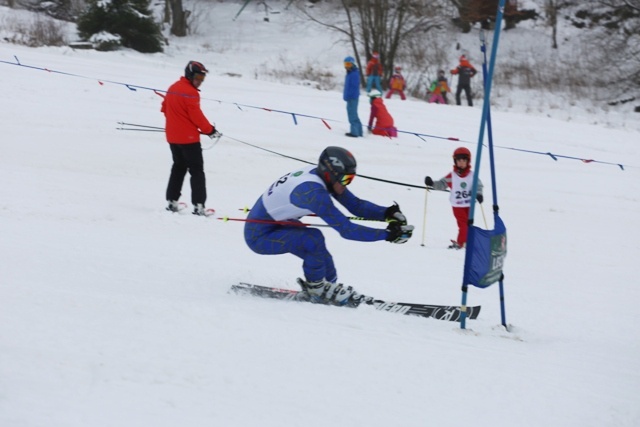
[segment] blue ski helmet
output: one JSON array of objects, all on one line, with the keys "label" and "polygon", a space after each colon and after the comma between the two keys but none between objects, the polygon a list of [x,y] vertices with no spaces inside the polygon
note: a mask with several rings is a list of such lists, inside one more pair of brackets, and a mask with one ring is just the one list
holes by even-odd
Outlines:
[{"label": "blue ski helmet", "polygon": [[344,62],[346,63],[350,63],[355,65],[355,59],[351,56],[347,56],[346,58],[345,56]]}]

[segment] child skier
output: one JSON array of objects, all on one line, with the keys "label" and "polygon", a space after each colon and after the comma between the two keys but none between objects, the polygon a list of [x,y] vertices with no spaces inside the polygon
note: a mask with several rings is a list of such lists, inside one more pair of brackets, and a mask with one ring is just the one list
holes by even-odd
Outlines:
[{"label": "child skier", "polygon": [[439,70],[437,79],[433,80],[430,87],[429,91],[431,95],[428,101],[430,103],[434,103],[447,104],[447,97],[446,99],[447,92],[451,92],[446,79],[444,70]]},{"label": "child skier", "polygon": [[406,87],[406,83],[404,78],[401,72],[401,67],[397,66],[394,70],[395,71],[389,81],[389,89],[386,95],[386,99],[390,99],[393,93],[398,92],[402,100],[406,100],[406,97],[404,91]]},{"label": "child skier", "polygon": [[[456,240],[451,240],[451,244],[448,248],[457,250],[463,248],[466,244],[468,228],[468,220],[470,208],[474,174],[471,170],[471,153],[466,147],[460,147],[455,150],[453,154],[454,165],[453,170],[444,177],[439,180],[434,182],[430,176],[425,176],[425,183],[428,189],[443,191],[450,190],[450,201],[452,205],[453,213],[458,225],[458,235]],[[483,187],[482,183],[478,178],[478,186],[476,194],[476,200],[480,203],[484,202],[482,193]]]},{"label": "child skier", "polygon": [[[391,137],[397,137],[397,129],[394,125],[394,121],[383,102],[381,92],[375,89],[373,89],[369,94],[371,106],[370,119],[369,117],[368,127],[369,131],[376,135]],[[375,118],[375,124],[373,123]]]}]

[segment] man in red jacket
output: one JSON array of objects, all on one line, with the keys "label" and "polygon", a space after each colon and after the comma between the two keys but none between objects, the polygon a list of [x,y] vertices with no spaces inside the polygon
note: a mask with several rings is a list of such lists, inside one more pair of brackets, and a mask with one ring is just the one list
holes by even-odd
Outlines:
[{"label": "man in red jacket", "polygon": [[172,153],[173,163],[166,192],[167,210],[176,212],[180,209],[178,204],[184,179],[188,170],[191,177],[191,200],[194,207],[193,215],[206,215],[205,204],[207,195],[200,135],[204,134],[212,137],[217,134],[215,127],[209,123],[200,108],[200,100],[199,89],[208,71],[200,62],[190,61],[185,68],[185,76],[170,86],[164,99],[161,110],[166,117],[165,134]]}]

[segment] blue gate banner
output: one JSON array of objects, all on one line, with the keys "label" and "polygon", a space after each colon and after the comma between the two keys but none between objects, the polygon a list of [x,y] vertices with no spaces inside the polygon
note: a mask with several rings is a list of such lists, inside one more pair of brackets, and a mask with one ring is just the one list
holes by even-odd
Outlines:
[{"label": "blue gate banner", "polygon": [[492,230],[484,230],[474,226],[469,227],[469,234],[467,251],[471,251],[469,261],[465,266],[464,277],[464,283],[468,284],[481,288],[485,288],[498,281],[503,277],[502,271],[507,252],[507,241],[506,228],[497,213],[494,217],[495,228]]}]

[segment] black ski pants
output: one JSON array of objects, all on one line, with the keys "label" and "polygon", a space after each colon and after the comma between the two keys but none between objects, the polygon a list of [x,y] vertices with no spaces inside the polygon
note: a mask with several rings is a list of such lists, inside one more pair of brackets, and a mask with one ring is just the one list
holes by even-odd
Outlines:
[{"label": "black ski pants", "polygon": [[463,85],[459,84],[458,83],[456,94],[456,101],[457,105],[461,105],[461,93],[464,89],[466,95],[467,101],[469,106],[472,106],[472,100],[470,84]]},{"label": "black ski pants", "polygon": [[206,198],[206,183],[201,145],[199,142],[188,144],[169,144],[173,160],[173,164],[170,175],[166,193],[166,201],[178,201],[180,197],[183,184],[187,171],[190,173],[191,197],[191,201],[193,205],[200,203],[204,205]]}]

